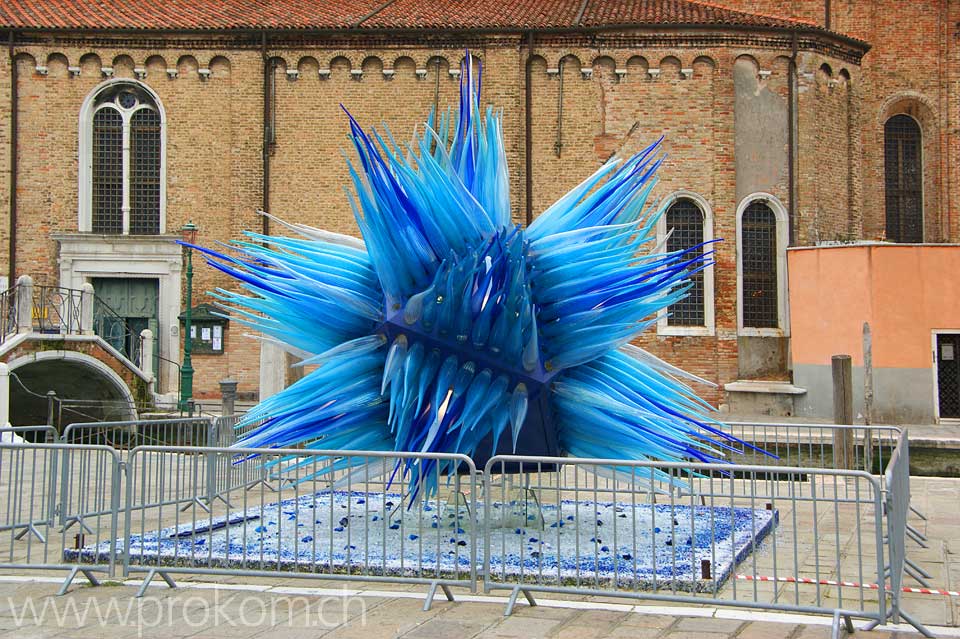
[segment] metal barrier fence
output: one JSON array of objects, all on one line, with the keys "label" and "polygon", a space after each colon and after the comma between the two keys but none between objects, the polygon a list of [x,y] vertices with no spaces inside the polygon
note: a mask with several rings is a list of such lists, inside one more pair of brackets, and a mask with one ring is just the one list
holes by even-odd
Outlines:
[{"label": "metal barrier fence", "polygon": [[58,441],[59,437],[55,428],[48,425],[33,425],[31,426],[16,426],[0,427],[0,441],[7,443],[17,443],[17,440],[34,443],[54,443]]},{"label": "metal barrier fence", "polygon": [[[923,583],[916,571],[924,572],[906,557],[906,541],[908,534],[908,516],[910,511],[909,448],[906,433],[900,435],[900,443],[891,457],[884,474],[887,490],[884,504],[888,523],[889,562],[886,568],[890,583],[890,590],[892,598],[890,615],[894,623],[898,623],[901,617],[928,637],[934,636],[915,619],[901,608],[903,575],[906,571]],[[925,578],[931,576],[924,573]]]},{"label": "metal barrier fence", "polygon": [[[273,484],[268,481],[269,474],[264,466],[251,464],[235,464],[229,459],[224,456],[217,456],[216,479],[211,489],[209,502],[215,499],[222,499],[224,494],[238,488],[249,490],[261,484],[269,490],[274,491]],[[260,423],[246,425],[240,429],[236,428],[242,416],[235,415],[215,418],[213,422],[214,435],[211,439],[211,446],[224,447],[234,447],[242,436],[256,428]]]},{"label": "metal barrier fence", "polygon": [[[727,432],[776,456],[776,461],[747,447],[732,444],[743,454],[739,458],[747,463],[763,463],[796,467],[805,466],[824,468],[863,470],[879,477],[883,494],[887,492],[886,472],[896,455],[902,463],[903,456],[907,457],[906,480],[909,484],[909,440],[899,427],[887,425],[839,425],[827,424],[727,422]],[[928,581],[932,576],[905,556],[905,571],[923,587],[931,587]],[[927,537],[904,517],[905,535],[922,548],[927,548]],[[927,517],[910,502],[909,494],[905,494],[908,514],[913,513],[923,521]]]},{"label": "metal barrier fence", "polygon": [[[93,585],[99,583],[94,573],[114,574],[117,561],[118,520],[122,507],[120,498],[121,464],[117,450],[103,446],[83,446],[55,443],[0,443],[0,531],[3,541],[0,547],[0,567],[21,570],[70,570],[58,593],[63,595],[78,572],[84,574]],[[113,551],[97,557],[69,556],[70,549],[79,549],[90,543],[105,546]],[[62,466],[78,469],[67,482],[58,485]]]},{"label": "metal barrier fence", "polygon": [[[513,503],[506,491],[519,484],[528,513],[532,504],[540,504],[544,519],[513,534],[496,534],[491,526],[484,527],[484,588],[512,590],[506,613],[510,613],[520,593],[532,603],[534,591],[630,597],[639,599],[828,614],[882,621],[887,617],[885,598],[866,584],[883,582],[883,522],[879,480],[865,472],[809,468],[705,464],[678,464],[561,458],[493,457],[485,468],[484,518],[490,522],[495,504]],[[810,578],[813,588],[801,586],[798,577]]]},{"label": "metal barrier fence", "polygon": [[81,320],[84,302],[91,304],[92,300],[86,299],[82,291],[71,289],[51,286],[33,285],[32,314],[34,329],[42,333],[52,333],[77,334],[81,332]]},{"label": "metal barrier fence", "polygon": [[188,417],[184,418],[151,420],[99,422],[79,422],[69,424],[64,430],[62,437],[63,443],[108,445],[122,451],[130,450],[138,446],[204,446],[210,443],[213,430],[212,420],[205,417]]},{"label": "metal barrier fence", "polygon": [[899,427],[888,425],[845,425],[802,423],[724,422],[725,432],[776,457],[776,459],[734,442],[725,442],[740,453],[733,461],[740,463],[760,463],[767,465],[861,470],[882,476],[885,468],[898,444],[901,431]]},{"label": "metal barrier fence", "polygon": [[[687,464],[503,456],[493,458],[480,476],[466,456],[182,446],[128,446],[152,438],[223,443],[236,442],[232,420],[163,420],[156,431],[143,424],[71,424],[66,440],[109,441],[119,445],[27,443],[0,445],[0,494],[5,495],[0,533],[9,534],[6,547],[0,546],[0,568],[70,569],[62,593],[79,570],[95,583],[94,572],[146,573],[141,593],[157,574],[173,586],[173,574],[274,575],[430,584],[427,608],[439,587],[451,598],[450,585],[511,590],[508,613],[521,593],[558,592],[801,612],[834,613],[835,619],[866,618],[877,624],[901,617],[923,630],[900,606],[898,586],[910,564],[905,549],[909,508],[909,448],[904,433],[891,450],[885,437],[874,437],[874,453],[888,462],[883,480],[864,471],[806,466]],[[428,496],[410,493],[398,463],[422,464],[455,460],[466,473],[436,478]],[[818,450],[836,427],[818,426],[824,437],[798,440],[800,429],[754,439],[795,462],[798,441],[808,450]]]},{"label": "metal barrier fence", "polygon": [[[439,586],[452,601],[451,586],[477,587],[477,529],[473,504],[478,474],[471,460],[464,455],[276,449],[137,447],[130,455],[126,493],[124,573],[147,572],[138,597],[157,574],[173,587],[172,574],[186,574],[300,577],[430,584],[426,610]],[[161,500],[149,508],[130,506],[156,500],[142,493],[154,490],[144,464],[156,464],[155,456],[170,458],[167,465],[180,468],[174,486],[161,486],[160,491],[194,496],[208,490],[201,477],[211,455],[236,464],[258,465],[282,473],[287,481],[270,493],[263,481],[255,492],[242,485],[228,489],[210,513],[197,508],[179,509],[175,500]],[[420,491],[409,492],[404,471],[441,463],[450,463],[467,471],[427,482]],[[169,475],[159,474],[158,480],[164,482]]]},{"label": "metal barrier fence", "polygon": [[[196,457],[196,447],[207,445],[214,437],[214,427],[212,419],[201,417],[171,419],[105,422],[70,423],[63,432],[62,441],[72,444],[107,445],[117,450],[122,460],[128,458],[134,448],[141,446],[156,446],[189,447],[191,457]],[[133,507],[151,507],[162,503],[167,505],[176,503],[188,505],[196,501],[202,508],[208,508],[207,504],[214,499],[217,469],[213,467],[214,460],[209,456],[205,458],[207,463],[201,465],[189,464],[198,474],[197,481],[207,489],[202,492],[192,492],[188,495],[176,491],[176,479],[188,464],[188,460],[156,454],[149,460],[142,460],[141,470],[154,478],[153,489],[139,495],[144,501],[137,502]],[[62,480],[65,491],[68,486],[69,479],[74,469],[66,462],[62,469]],[[102,514],[101,510],[91,510],[89,514]]]}]

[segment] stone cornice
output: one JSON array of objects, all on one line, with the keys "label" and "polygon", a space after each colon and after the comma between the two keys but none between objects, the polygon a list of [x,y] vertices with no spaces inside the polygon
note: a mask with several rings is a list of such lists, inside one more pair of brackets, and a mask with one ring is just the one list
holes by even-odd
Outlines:
[{"label": "stone cornice", "polygon": [[[501,30],[443,31],[392,30],[320,31],[284,30],[274,31],[110,31],[23,30],[15,33],[15,46],[65,46],[85,48],[168,49],[210,49],[259,50],[267,41],[270,50],[311,48],[330,49],[356,48],[360,49],[447,48],[452,49],[501,47],[518,48],[524,45],[526,32]],[[570,46],[605,49],[748,47],[790,51],[795,44],[798,51],[811,51],[857,64],[870,47],[866,43],[816,27],[790,29],[766,27],[679,25],[656,26],[626,25],[621,27],[600,29],[544,29],[532,30],[537,46]]]}]

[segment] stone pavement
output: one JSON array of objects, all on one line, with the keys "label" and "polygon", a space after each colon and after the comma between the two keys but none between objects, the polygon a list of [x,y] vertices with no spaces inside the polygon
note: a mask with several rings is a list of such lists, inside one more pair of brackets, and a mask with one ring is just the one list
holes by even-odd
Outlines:
[{"label": "stone pavement", "polygon": [[[829,619],[710,608],[637,606],[609,601],[542,600],[538,606],[519,605],[511,617],[502,616],[505,598],[457,593],[457,602],[437,601],[428,612],[422,611],[423,589],[386,591],[241,584],[184,583],[180,588],[152,587],[143,599],[133,599],[133,584],[116,583],[98,588],[75,586],[65,597],[53,597],[57,587],[55,578],[7,578],[0,580],[0,639],[29,639],[33,637],[108,638],[132,637],[261,639],[340,638],[374,639],[396,637],[427,639],[468,638],[581,638],[600,637],[698,639],[810,639],[830,637]],[[921,636],[900,626],[879,631],[856,631],[859,639]],[[940,636],[960,637],[957,628],[935,628]]]}]

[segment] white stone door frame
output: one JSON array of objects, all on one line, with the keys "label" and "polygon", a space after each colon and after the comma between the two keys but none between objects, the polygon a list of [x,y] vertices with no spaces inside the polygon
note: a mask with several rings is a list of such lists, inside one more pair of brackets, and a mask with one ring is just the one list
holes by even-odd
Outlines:
[{"label": "white stone door frame", "polygon": [[[86,233],[51,234],[59,244],[60,287],[78,289],[95,278],[144,278],[157,279],[159,284],[158,312],[159,354],[166,359],[179,363],[180,351],[180,334],[179,319],[181,304],[182,247],[175,243],[179,236],[173,235],[140,236],[97,235]],[[157,374],[164,390],[177,389],[177,368],[161,360]]]}]

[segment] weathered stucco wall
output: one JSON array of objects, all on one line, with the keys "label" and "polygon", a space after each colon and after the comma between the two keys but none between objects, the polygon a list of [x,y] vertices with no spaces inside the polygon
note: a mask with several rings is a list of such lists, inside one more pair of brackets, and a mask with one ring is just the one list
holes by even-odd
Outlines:
[{"label": "weathered stucco wall", "polygon": [[931,349],[933,331],[960,331],[960,282],[947,274],[960,272],[960,246],[870,244],[865,245],[796,249],[788,252],[793,361],[796,384],[809,390],[798,405],[798,414],[826,417],[832,415],[831,358],[834,354],[850,354],[855,370],[854,394],[858,412],[862,410],[863,322],[871,323],[876,409],[879,420],[897,422],[923,422],[934,420],[934,375]]}]

